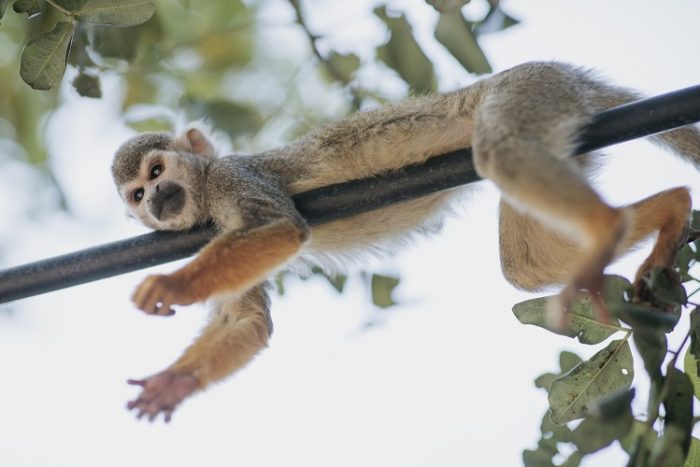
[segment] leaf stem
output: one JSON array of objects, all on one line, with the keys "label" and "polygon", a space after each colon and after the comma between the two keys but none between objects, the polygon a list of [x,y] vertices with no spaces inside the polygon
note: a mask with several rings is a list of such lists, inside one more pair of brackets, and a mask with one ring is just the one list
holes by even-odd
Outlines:
[{"label": "leaf stem", "polygon": [[74,16],[74,13],[61,6],[54,1],[56,0],[46,0],[47,3],[55,8],[65,15],[71,18],[71,20]]},{"label": "leaf stem", "polygon": [[[687,295],[687,297],[688,299],[698,292],[700,291],[700,286],[693,291]],[[694,278],[692,278],[692,279],[698,281]],[[698,282],[700,282],[699,280]]]},{"label": "leaf stem", "polygon": [[302,29],[308,38],[313,55],[324,65],[333,79],[347,87],[353,97],[355,102],[354,106],[359,109],[359,104],[368,93],[357,86],[351,84],[348,80],[337,68],[334,63],[326,58],[319,50],[317,44],[318,40],[321,36],[315,34],[309,29],[308,25],[303,16],[300,0],[288,0],[294,10],[296,17],[296,21]]}]

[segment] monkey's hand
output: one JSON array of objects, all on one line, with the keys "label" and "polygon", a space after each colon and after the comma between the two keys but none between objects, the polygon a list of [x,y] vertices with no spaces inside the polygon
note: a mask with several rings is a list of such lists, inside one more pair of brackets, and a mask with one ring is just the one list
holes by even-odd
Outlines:
[{"label": "monkey's hand", "polygon": [[138,410],[137,418],[140,419],[147,414],[149,421],[154,421],[160,413],[163,413],[165,422],[169,422],[175,409],[179,403],[194,392],[199,387],[199,382],[193,375],[175,373],[167,370],[142,380],[127,380],[128,384],[140,386],[144,389],[135,400],[128,402],[127,406],[128,410]]},{"label": "monkey's hand", "polygon": [[140,309],[149,314],[165,316],[172,316],[175,312],[170,305],[189,305],[199,300],[186,293],[186,289],[180,280],[173,275],[152,275],[145,278],[141,284],[136,289],[132,297],[133,303]]}]

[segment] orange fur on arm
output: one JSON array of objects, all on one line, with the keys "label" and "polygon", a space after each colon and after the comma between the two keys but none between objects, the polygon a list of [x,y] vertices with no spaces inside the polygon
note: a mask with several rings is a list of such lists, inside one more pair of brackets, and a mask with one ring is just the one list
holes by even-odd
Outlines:
[{"label": "orange fur on arm", "polygon": [[198,389],[203,389],[211,383],[221,380],[245,365],[260,351],[265,348],[272,330],[269,314],[269,305],[267,295],[262,286],[256,286],[241,297],[231,296],[224,296],[215,301],[212,319],[197,339],[168,370],[177,374],[186,374],[194,376],[198,382]]},{"label": "orange fur on arm", "polygon": [[218,293],[243,291],[265,279],[270,273],[293,257],[301,248],[308,237],[308,232],[291,221],[282,221],[243,231],[235,231],[222,234],[207,245],[192,262],[175,272],[170,277],[179,283],[184,284],[191,301],[202,301]]}]

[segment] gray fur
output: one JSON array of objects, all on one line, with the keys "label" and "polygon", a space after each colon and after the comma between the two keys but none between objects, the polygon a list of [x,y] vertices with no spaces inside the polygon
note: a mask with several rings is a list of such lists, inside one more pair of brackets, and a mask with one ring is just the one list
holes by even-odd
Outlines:
[{"label": "gray fur", "polygon": [[[638,99],[639,93],[606,82],[591,71],[559,62],[530,62],[483,79],[468,87],[448,93],[424,96],[353,115],[342,121],[321,127],[287,146],[250,156],[228,156],[217,159],[203,159],[192,166],[193,201],[185,208],[190,220],[178,224],[156,223],[136,213],[147,225],[162,229],[187,228],[211,217],[221,230],[251,228],[283,218],[303,225],[290,200],[292,194],[348,180],[362,178],[422,162],[434,156],[465,147],[473,147],[477,172],[496,183],[503,192],[505,201],[517,208],[517,214],[533,213],[540,221],[557,224],[563,219],[562,232],[568,232],[567,217],[571,203],[587,202],[597,197],[587,184],[587,173],[571,157],[580,131],[596,112]],[[423,231],[432,231],[447,211],[451,201],[462,189],[437,194],[313,228],[311,240],[302,255],[305,260],[333,268],[336,259],[356,257],[358,251],[382,254]],[[153,150],[167,150],[191,158],[172,137],[160,132],[133,137],[118,150],[113,167],[113,174],[119,187],[133,179],[145,154]],[[653,140],[669,147],[697,165],[700,160],[700,135],[694,126],[656,135]],[[588,167],[595,167],[597,158],[590,156]],[[543,195],[552,189],[557,196]]]},{"label": "gray fur", "polygon": [[128,140],[119,147],[116,153],[112,167],[112,175],[117,185],[121,185],[133,179],[137,176],[144,155],[154,150],[167,150],[171,148],[172,136],[167,133],[144,133]]}]

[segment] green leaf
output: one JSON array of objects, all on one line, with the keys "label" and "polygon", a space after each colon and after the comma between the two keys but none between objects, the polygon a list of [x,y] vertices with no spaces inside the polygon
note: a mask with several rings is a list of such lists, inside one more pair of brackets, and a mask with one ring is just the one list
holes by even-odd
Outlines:
[{"label": "green leaf", "polygon": [[689,351],[693,356],[697,364],[696,367],[696,372],[700,375],[700,307],[697,307],[690,311],[690,329],[689,331],[691,336],[690,341]]},{"label": "green leaf", "polygon": [[596,400],[589,408],[589,415],[600,419],[603,421],[616,419],[629,413],[631,416],[631,404],[636,392],[634,388],[630,389],[621,389],[610,393]]},{"label": "green leaf", "polygon": [[377,274],[373,274],[371,278],[371,286],[373,303],[377,306],[383,308],[387,308],[396,304],[392,297],[392,293],[395,288],[400,282],[399,278],[381,275]]},{"label": "green leaf", "polygon": [[339,80],[343,83],[346,84],[350,82],[353,73],[359,68],[360,60],[358,56],[354,54],[340,54],[334,51],[327,57],[328,67],[332,69],[331,73],[334,78]]},{"label": "green leaf", "polygon": [[692,210],[690,220],[690,229],[695,230],[700,230],[700,211],[696,210]]},{"label": "green leaf", "polygon": [[0,19],[2,19],[5,13],[7,5],[8,5],[9,1],[10,0],[0,0]]},{"label": "green leaf", "polygon": [[554,379],[560,376],[554,373],[545,373],[536,378],[534,381],[535,387],[546,390],[548,393]]},{"label": "green leaf", "polygon": [[480,22],[476,24],[473,30],[476,36],[478,36],[482,34],[501,31],[520,23],[520,21],[504,12],[497,3],[496,5],[492,7],[486,17]]},{"label": "green leaf", "polygon": [[434,33],[436,38],[455,58],[468,72],[479,74],[490,73],[492,69],[486,57],[478,44],[474,35],[471,29],[471,23],[465,20],[460,12],[452,13],[441,13]]},{"label": "green leaf", "polygon": [[562,375],[566,373],[575,367],[583,362],[583,359],[576,354],[572,352],[568,351],[560,351],[559,362],[561,373]]},{"label": "green leaf", "polygon": [[120,59],[129,62],[133,61],[136,55],[138,46],[140,42],[143,28],[118,28],[107,26],[98,25],[92,27],[91,44],[95,51],[99,53],[102,57]]},{"label": "green leaf", "polygon": [[463,6],[470,2],[470,0],[426,0],[426,4],[427,3],[432,6],[436,10],[440,12],[452,12],[460,10]]},{"label": "green leaf", "polygon": [[621,303],[612,303],[608,305],[610,312],[614,315],[618,317],[638,331],[643,328],[650,330],[660,330],[666,332],[672,331],[679,320],[679,315],[669,313],[662,309],[642,304],[619,302]]},{"label": "green leaf", "polygon": [[697,437],[692,437],[691,440],[690,449],[686,458],[684,465],[684,467],[696,467],[700,466],[700,441]]},{"label": "green leaf", "polygon": [[81,71],[71,83],[81,97],[100,98],[101,96],[101,91],[100,80],[98,76],[94,76]]},{"label": "green leaf", "polygon": [[65,71],[68,52],[70,47],[74,26],[68,22],[58,22],[52,31],[33,38],[25,45],[21,55],[20,74],[23,80],[33,88],[39,90],[45,90],[53,88],[60,82]]},{"label": "green leaf", "polygon": [[311,270],[312,274],[321,276],[326,279],[331,286],[339,293],[342,293],[345,284],[347,280],[347,276],[343,274],[338,274],[330,275],[322,269],[318,267],[312,267]]},{"label": "green leaf", "polygon": [[13,3],[13,9],[16,13],[23,14],[27,14],[28,18],[31,18],[41,13],[42,10],[40,0],[18,0]]},{"label": "green leaf", "polygon": [[547,304],[551,297],[541,297],[516,304],[513,308],[513,312],[518,320],[524,324],[529,324],[541,327],[555,333],[578,339],[582,344],[599,344],[616,332],[620,331],[619,321],[611,317],[611,324],[605,324],[597,321],[595,311],[589,295],[585,293],[580,293],[573,302],[570,309],[570,322],[564,330],[549,325],[546,314]]},{"label": "green leaf", "polygon": [[687,300],[685,289],[674,277],[670,277],[669,274],[676,275],[664,268],[654,268],[641,279],[646,283],[649,290],[660,304],[671,305],[686,305]]},{"label": "green leaf", "polygon": [[693,385],[689,377],[684,373],[672,366],[666,374],[668,389],[664,403],[666,414],[664,421],[664,431],[667,433],[670,429],[674,427],[678,429],[677,437],[674,437],[670,442],[678,443],[682,449],[683,457],[688,453],[690,446],[692,429],[694,424],[693,419],[693,400],[694,390]]},{"label": "green leaf", "polygon": [[657,441],[651,451],[647,465],[667,467],[683,467],[685,455],[682,446],[685,436],[682,430],[675,426],[670,426],[665,428],[663,434]]},{"label": "green leaf", "polygon": [[693,280],[689,273],[690,268],[697,262],[698,240],[696,240],[683,246],[676,255],[675,262],[675,266],[682,282],[686,282]]},{"label": "green leaf", "polygon": [[524,450],[522,455],[523,467],[555,467],[552,461],[552,455],[545,450],[539,449],[537,450]]},{"label": "green leaf", "polygon": [[584,454],[578,451],[574,451],[567,459],[564,463],[560,464],[560,467],[578,467],[580,464],[582,460]]},{"label": "green leaf", "polygon": [[391,33],[389,41],[376,50],[377,57],[389,67],[395,70],[403,80],[407,82],[415,92],[420,93],[430,92],[436,90],[436,81],[432,63],[422,50],[413,36],[411,27],[403,14],[398,17],[391,17],[387,15],[386,8],[382,6],[373,11],[387,26]]},{"label": "green leaf", "polygon": [[573,438],[572,430],[567,425],[558,425],[552,422],[550,415],[547,411],[544,415],[540,426],[540,430],[543,438],[553,439],[558,443],[564,443],[571,442]]},{"label": "green leaf", "polygon": [[579,424],[573,432],[573,441],[582,454],[587,454],[595,452],[611,444],[628,433],[632,427],[633,419],[629,405],[626,412],[613,419],[604,419],[596,417],[588,417]]},{"label": "green leaf", "polygon": [[583,361],[580,357],[572,352],[566,351],[561,351],[559,359],[560,373],[545,373],[536,378],[534,382],[536,387],[543,389],[545,389],[548,393],[553,380],[566,373]]},{"label": "green leaf", "polygon": [[[657,433],[644,422],[639,420],[634,420],[631,428],[627,434],[618,440],[621,447],[630,455],[630,460],[639,457],[646,460],[657,439]],[[631,462],[627,465],[647,465],[642,462],[641,464],[635,464]]]},{"label": "green leaf", "polygon": [[551,386],[549,397],[552,422],[562,424],[583,417],[589,406],[598,398],[620,388],[629,388],[634,375],[632,356],[628,342],[624,339],[612,341],[606,348],[601,350],[588,360],[577,366],[566,374],[554,380]]},{"label": "green leaf", "polygon": [[666,336],[662,331],[648,328],[636,328],[633,334],[633,339],[636,347],[643,360],[645,369],[650,378],[650,395],[647,402],[647,408],[648,412],[655,412],[659,402],[659,393],[663,384],[664,379],[661,370],[661,366],[666,356],[667,348],[667,341]]},{"label": "green leaf", "polygon": [[698,363],[695,357],[690,353],[692,352],[687,351],[684,358],[684,371],[688,376],[693,384],[694,390],[694,394],[696,399],[700,399],[700,377],[698,373]]},{"label": "green leaf", "polygon": [[[100,24],[124,27],[132,26],[144,23],[152,17],[155,10],[152,2],[145,0],[89,0],[82,2],[58,2],[63,4],[75,14],[85,21],[95,24]],[[70,3],[74,4],[72,9]]]},{"label": "green leaf", "polygon": [[345,284],[347,280],[347,276],[342,274],[337,274],[333,275],[325,275],[327,280],[335,289],[338,293],[342,293]]},{"label": "green leaf", "polygon": [[248,134],[254,134],[258,132],[264,123],[263,119],[254,107],[248,105],[220,99],[205,101],[192,98],[183,101],[182,104],[193,119],[206,118],[212,121],[218,127],[226,131],[231,135],[235,137]]},{"label": "green leaf", "polygon": [[643,359],[645,368],[652,381],[660,381],[664,378],[661,372],[661,366],[665,358],[667,350],[667,344],[666,335],[660,331],[654,332],[633,332],[633,339],[636,347]]},{"label": "green leaf", "polygon": [[278,295],[282,296],[286,293],[285,292],[284,280],[287,272],[283,271],[275,275],[274,281],[276,290],[278,294]]}]

